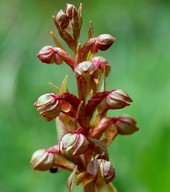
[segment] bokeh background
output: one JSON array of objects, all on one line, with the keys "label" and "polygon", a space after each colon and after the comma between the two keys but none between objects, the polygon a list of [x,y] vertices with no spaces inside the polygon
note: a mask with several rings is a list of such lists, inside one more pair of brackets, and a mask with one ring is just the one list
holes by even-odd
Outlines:
[{"label": "bokeh background", "polygon": [[[111,161],[113,162],[116,169],[116,178],[114,182],[119,192],[170,192],[170,186],[170,70],[170,1],[166,0],[145,0],[141,1],[135,0],[102,0],[98,1],[92,0],[83,1],[83,22],[82,35],[80,40],[83,44],[87,38],[88,21],[92,19],[96,36],[102,33],[109,33],[117,38],[117,42],[106,52],[99,53],[109,61],[112,67],[111,74],[107,80],[107,90],[120,88],[126,91],[134,101],[130,107],[121,110],[109,112],[109,115],[115,115],[126,113],[130,114],[137,120],[140,131],[131,136],[118,136],[109,149]],[[54,45],[48,33],[52,30],[56,31],[50,16],[54,15],[61,9],[65,10],[65,5],[66,1],[52,0],[0,0],[0,37],[0,192],[50,192],[59,191],[66,192],[66,181],[69,174],[61,170],[56,174],[52,174],[48,172],[34,172],[29,163],[32,153],[37,149],[50,147],[57,142],[54,122],[47,122],[39,116],[33,105],[35,101],[41,94],[54,91],[48,84],[49,81],[54,83],[60,85],[66,74],[70,75],[68,85],[71,92],[76,93],[76,88],[73,76],[69,68],[65,65],[58,66],[54,65],[47,65],[40,63],[36,56],[39,50],[45,45]],[[78,6],[80,1],[72,1],[68,1]],[[77,187],[75,191],[82,191]]]}]

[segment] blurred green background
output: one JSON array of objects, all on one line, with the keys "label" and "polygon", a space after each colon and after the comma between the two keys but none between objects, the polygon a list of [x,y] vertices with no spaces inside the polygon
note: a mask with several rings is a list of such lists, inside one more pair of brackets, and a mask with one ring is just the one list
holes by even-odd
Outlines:
[{"label": "blurred green background", "polygon": [[[83,23],[81,43],[86,42],[88,21],[92,19],[96,36],[102,33],[107,33],[111,34],[117,38],[116,43],[106,52],[99,53],[109,61],[112,67],[111,74],[107,80],[107,90],[120,88],[126,91],[134,101],[130,107],[121,110],[109,112],[109,115],[115,115],[126,113],[130,114],[137,120],[140,131],[131,136],[118,136],[109,148],[111,161],[113,162],[116,169],[116,178],[114,182],[119,192],[170,192],[170,186],[170,73],[170,1],[166,0],[145,0],[141,1],[133,0],[112,0],[104,1],[84,0],[83,3]],[[54,91],[48,85],[49,80],[59,86],[67,73],[69,76],[69,88],[71,92],[76,93],[76,87],[73,82],[74,78],[69,68],[65,65],[58,66],[54,65],[47,65],[40,63],[36,56],[39,50],[45,45],[53,45],[49,32],[55,29],[51,17],[61,9],[65,10],[65,5],[66,1],[52,0],[44,1],[46,0],[1,0],[0,5],[0,91],[0,191],[5,192],[50,192],[59,191],[66,192],[66,181],[69,174],[62,170],[57,174],[52,174],[48,172],[37,172],[33,171],[29,163],[32,153],[37,149],[50,147],[57,142],[54,121],[48,123],[39,116],[33,104],[41,94]],[[78,6],[81,1],[68,1]],[[74,191],[82,191],[78,189]]]}]

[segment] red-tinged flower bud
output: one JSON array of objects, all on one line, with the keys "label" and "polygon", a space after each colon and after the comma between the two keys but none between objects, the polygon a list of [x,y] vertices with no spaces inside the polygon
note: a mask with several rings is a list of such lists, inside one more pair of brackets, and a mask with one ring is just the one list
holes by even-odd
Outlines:
[{"label": "red-tinged flower bud", "polygon": [[57,100],[55,104],[55,105],[48,107],[47,109],[40,112],[40,116],[44,117],[47,121],[50,121],[55,118],[58,117],[59,113],[60,115],[61,110],[61,106],[59,101]]},{"label": "red-tinged flower bud", "polygon": [[136,124],[136,122],[133,118],[128,115],[123,115],[118,117],[117,116],[115,123],[117,127],[117,129],[119,133],[119,134],[126,135],[131,134],[139,130],[139,129]]},{"label": "red-tinged flower bud", "polygon": [[82,99],[87,97],[91,91],[91,90],[94,85],[93,79],[91,74],[90,76],[91,67],[92,69],[93,67],[92,62],[88,61],[84,61],[84,62],[79,63],[74,70],[76,74],[78,82],[78,89],[80,90],[79,93],[81,94],[80,97]]},{"label": "red-tinged flower bud", "polygon": [[92,67],[92,62],[88,61],[84,61],[84,62],[79,63],[74,70],[76,74],[81,76],[85,75],[85,74],[89,76],[90,72],[90,70]]},{"label": "red-tinged flower bud", "polygon": [[76,132],[72,133],[66,133],[61,139],[59,145],[60,152],[67,158],[69,159],[70,157],[83,154],[87,149],[89,143],[84,135],[80,133],[75,133]]},{"label": "red-tinged flower bud", "polygon": [[48,93],[41,95],[38,99],[34,104],[34,105],[37,109],[38,110],[43,110],[47,108],[55,103],[56,103],[57,98],[55,94],[51,93]]},{"label": "red-tinged flower bud", "polygon": [[63,10],[60,10],[56,16],[56,20],[57,20],[62,30],[63,29],[64,29],[68,27],[69,23],[69,18],[66,13],[63,12]]},{"label": "red-tinged flower bud", "polygon": [[132,101],[130,97],[128,96],[129,95],[122,90],[118,89],[116,90],[115,90],[108,92],[107,96],[102,101],[99,106],[99,112],[101,113],[106,110],[111,109],[118,109],[126,107],[124,106],[129,106]]},{"label": "red-tinged flower bud", "polygon": [[41,110],[40,115],[46,119],[48,121],[52,120],[53,119],[59,115],[61,111],[60,101],[58,100],[56,95],[52,93],[49,93],[45,94],[39,97],[37,101],[34,104],[34,106],[38,109],[36,110]]},{"label": "red-tinged flower bud", "polygon": [[55,62],[57,64],[61,64],[63,61],[62,57],[60,56],[56,53],[55,48],[54,48],[51,46],[46,46],[44,47],[43,47],[37,55],[38,58],[44,63],[49,64],[53,64]]},{"label": "red-tinged flower bud", "polygon": [[104,178],[106,183],[108,183],[112,181],[114,179],[115,175],[115,170],[111,164],[110,161],[108,161],[104,159],[96,159],[92,161],[87,165],[87,172],[92,175],[93,175],[94,179],[95,177],[96,179],[101,177]]},{"label": "red-tinged flower bud", "polygon": [[66,6],[66,13],[68,17],[72,18],[73,13],[73,9],[76,7],[72,4],[67,3]]},{"label": "red-tinged flower bud", "polygon": [[46,171],[47,170],[53,171],[57,168],[59,167],[64,168],[68,170],[73,170],[74,166],[75,165],[71,163],[66,160],[65,157],[60,154],[59,149],[59,148],[58,144],[47,149],[41,149],[34,152],[33,154],[30,162],[34,170]]},{"label": "red-tinged flower bud", "polygon": [[96,38],[95,45],[99,50],[104,51],[108,49],[116,40],[116,38],[108,34],[103,34],[101,35]]},{"label": "red-tinged flower bud", "polygon": [[[107,63],[104,63],[104,60],[100,62],[98,58],[98,62],[96,58],[96,60],[94,60],[94,63],[89,61],[84,61],[78,64],[74,70],[77,76],[79,89],[82,90],[82,96],[84,95],[86,97],[93,92],[93,94],[96,93],[100,82],[100,78],[102,73],[104,69],[104,65]],[[80,92],[81,94],[81,91]]]},{"label": "red-tinged flower bud", "polygon": [[101,73],[103,72],[105,67],[106,67],[106,70],[108,74],[109,72],[110,67],[106,60],[102,57],[95,57],[92,59],[92,63],[91,61],[84,61],[78,64],[74,70],[77,75],[85,78],[88,83],[88,80],[91,84],[91,77],[92,79],[95,78],[100,78]]},{"label": "red-tinged flower bud", "polygon": [[[109,76],[108,75],[110,71],[110,66],[108,62],[103,57],[99,56],[95,57],[92,59],[92,62],[94,66],[93,70],[98,72],[101,71],[103,72],[105,69],[105,76]],[[95,72],[91,71],[91,74]]]},{"label": "red-tinged flower bud", "polygon": [[108,95],[106,99],[106,101],[109,107],[113,108],[117,107],[115,108],[121,108],[127,105],[130,105],[130,102],[132,102],[131,98],[128,96],[129,95],[122,90],[118,89],[117,90],[111,91]]},{"label": "red-tinged flower bud", "polygon": [[42,149],[35,151],[33,154],[30,162],[34,170],[38,170],[43,171],[49,170],[54,167],[54,153],[50,153],[46,150],[45,149]]},{"label": "red-tinged flower bud", "polygon": [[45,63],[50,64],[52,63],[55,52],[56,51],[54,51],[52,46],[47,46],[43,47],[37,55],[37,56],[41,61]]}]

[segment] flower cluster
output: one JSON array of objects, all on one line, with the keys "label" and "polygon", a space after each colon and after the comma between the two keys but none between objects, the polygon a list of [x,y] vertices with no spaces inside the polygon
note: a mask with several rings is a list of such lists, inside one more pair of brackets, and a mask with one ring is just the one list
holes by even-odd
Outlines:
[{"label": "flower cluster", "polygon": [[94,37],[92,22],[89,22],[88,39],[82,46],[78,41],[82,24],[82,4],[77,8],[72,4],[67,4],[65,12],[60,10],[56,16],[53,16],[53,20],[60,36],[68,46],[74,56],[68,53],[55,34],[50,32],[56,46],[46,46],[41,49],[37,56],[41,62],[48,64],[55,64],[59,65],[64,62],[70,67],[74,74],[76,79],[78,92],[77,96],[69,92],[67,85],[68,76],[63,81],[61,87],[51,84],[51,86],[55,89],[56,93],[48,93],[44,94],[38,98],[34,105],[40,112],[40,115],[48,121],[56,120],[57,131],[59,142],[50,148],[37,150],[32,156],[31,163],[34,170],[47,171],[56,172],[58,168],[62,168],[72,172],[67,183],[68,190],[72,191],[74,180],[77,185],[82,185],[84,190],[89,192],[106,191],[116,191],[111,182],[115,177],[115,170],[112,164],[109,160],[109,156],[107,148],[118,135],[128,135],[136,132],[138,128],[134,119],[128,115],[123,115],[116,117],[107,117],[107,111],[119,109],[129,106],[132,100],[127,93],[119,89],[114,89],[110,91],[106,91],[106,84],[105,80],[110,71],[110,65],[102,56],[94,56],[100,51],[105,51],[115,42],[115,38],[108,34],[104,34]]}]

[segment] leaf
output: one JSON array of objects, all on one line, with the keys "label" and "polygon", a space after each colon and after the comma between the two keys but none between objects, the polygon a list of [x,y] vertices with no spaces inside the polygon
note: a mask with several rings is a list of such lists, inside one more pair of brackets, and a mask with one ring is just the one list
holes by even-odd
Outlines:
[{"label": "leaf", "polygon": [[79,113],[83,103],[83,101],[81,101],[77,109],[76,118],[77,119],[78,119]]},{"label": "leaf", "polygon": [[68,76],[66,75],[61,85],[60,93],[62,94],[68,92],[67,86]]},{"label": "leaf", "polygon": [[[104,92],[106,88],[106,67],[104,67],[103,75],[103,79],[102,84],[100,90],[100,92]],[[108,71],[108,73],[109,73],[109,72]]]},{"label": "leaf", "polygon": [[75,166],[74,170],[73,170],[68,179],[67,183],[67,187],[69,191],[69,192],[73,192],[73,187],[76,174],[77,168],[77,166]]},{"label": "leaf", "polygon": [[88,39],[95,37],[94,36],[94,30],[93,26],[92,21],[89,21],[89,25],[88,34]]},{"label": "leaf", "polygon": [[58,47],[64,50],[66,50],[64,48],[57,37],[56,36],[52,30],[50,33],[52,38],[56,45]]},{"label": "leaf", "polygon": [[49,84],[56,92],[57,93],[59,94],[60,92],[60,88],[56,86],[56,85],[51,82],[49,82]]}]

